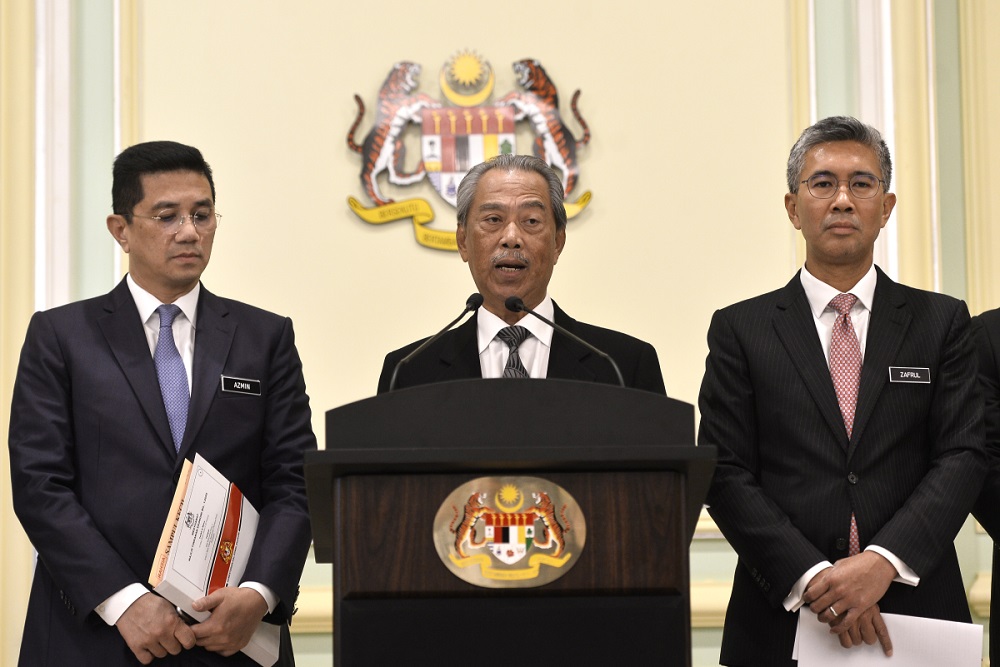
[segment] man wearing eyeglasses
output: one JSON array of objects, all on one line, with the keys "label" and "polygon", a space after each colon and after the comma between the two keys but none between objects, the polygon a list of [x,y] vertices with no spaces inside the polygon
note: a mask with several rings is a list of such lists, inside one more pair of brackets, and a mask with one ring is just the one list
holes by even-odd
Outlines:
[{"label": "man wearing eyeglasses", "polygon": [[879,131],[852,118],[832,116],[803,131],[788,159],[785,207],[792,226],[801,231],[806,245],[806,266],[783,288],[715,312],[708,335],[709,353],[699,400],[701,415],[699,442],[719,447],[719,460],[708,498],[711,514],[739,556],[722,641],[721,664],[745,666],[791,665],[797,622],[827,624],[844,648],[877,643],[890,656],[893,644],[880,614],[893,613],[971,622],[953,540],[974,502],[984,476],[983,423],[965,303],[895,283],[873,264],[874,243],[897,201],[890,187],[891,159]]},{"label": "man wearing eyeglasses", "polygon": [[[38,553],[19,659],[21,666],[162,664],[255,665],[241,651],[262,619],[283,626],[280,664],[293,664],[287,628],[311,537],[302,470],[303,453],[317,446],[291,320],[210,293],[199,280],[210,259],[218,224],[212,171],[197,149],[172,142],[148,142],[125,149],[115,160],[109,232],[129,258],[129,273],[110,294],[34,314],[23,347],[12,402],[9,441],[14,509]],[[150,591],[146,583],[183,462],[199,453],[239,488],[261,517],[240,587],[221,588],[193,605],[212,614],[206,621],[188,626],[170,603]]]}]

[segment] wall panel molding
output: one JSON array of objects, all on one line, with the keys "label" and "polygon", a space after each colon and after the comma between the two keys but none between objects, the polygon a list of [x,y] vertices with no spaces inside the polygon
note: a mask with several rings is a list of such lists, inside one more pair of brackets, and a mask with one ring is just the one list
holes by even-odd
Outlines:
[{"label": "wall panel molding", "polygon": [[1000,256],[1000,236],[992,231],[996,215],[1000,210],[1000,191],[996,188],[991,172],[991,159],[1000,154],[1000,135],[996,119],[1000,109],[1000,94],[994,91],[997,78],[1000,73],[1000,48],[995,37],[1000,26],[1000,7],[995,3],[975,1],[959,3],[962,108],[966,209],[968,273],[968,300],[971,312],[976,313],[998,306],[1000,274],[994,267],[996,257]]}]

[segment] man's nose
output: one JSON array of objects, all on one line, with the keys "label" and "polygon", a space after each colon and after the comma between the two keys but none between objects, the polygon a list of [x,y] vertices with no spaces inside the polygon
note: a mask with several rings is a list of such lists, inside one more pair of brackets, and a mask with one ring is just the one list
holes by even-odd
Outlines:
[{"label": "man's nose", "polygon": [[194,223],[193,216],[183,216],[180,221],[180,225],[174,235],[174,239],[179,242],[184,242],[192,240],[196,241],[200,239],[200,234]]},{"label": "man's nose", "polygon": [[836,210],[853,210],[854,206],[853,196],[848,181],[842,181],[838,184],[836,192],[833,198],[833,203]]},{"label": "man's nose", "polygon": [[516,220],[511,220],[505,224],[501,238],[501,243],[503,247],[516,248],[520,248],[522,244],[521,241],[521,230]]}]

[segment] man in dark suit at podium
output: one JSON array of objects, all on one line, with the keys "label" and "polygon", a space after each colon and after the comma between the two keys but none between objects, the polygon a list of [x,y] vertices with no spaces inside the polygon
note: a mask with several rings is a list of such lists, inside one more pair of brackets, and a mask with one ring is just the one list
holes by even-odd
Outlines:
[{"label": "man in dark suit at podium", "polygon": [[[485,301],[474,317],[456,329],[447,333],[400,369],[395,388],[452,380],[475,378],[557,378],[618,384],[618,378],[608,361],[529,314],[507,310],[505,300],[513,295],[521,298],[526,306],[611,356],[620,368],[626,386],[666,394],[656,352],[651,345],[627,335],[574,320],[558,307],[547,294],[548,282],[565,243],[567,219],[560,179],[544,161],[532,156],[506,154],[473,167],[460,184],[457,197],[457,240],[461,258],[469,264],[475,284]],[[387,355],[378,385],[379,394],[388,391],[395,366],[423,341],[419,341]]]},{"label": "man in dark suit at podium", "polygon": [[[291,320],[208,292],[199,279],[209,261],[217,227],[213,174],[197,148],[160,140],[131,146],[115,159],[112,191],[113,209],[106,226],[130,260],[128,276],[108,294],[35,314],[28,328],[13,392],[9,441],[14,509],[39,556],[28,602],[19,662],[22,667],[161,665],[256,665],[242,650],[262,619],[288,626],[311,537],[303,477],[303,453],[317,447]],[[146,584],[183,462],[198,453],[235,484],[260,514],[256,535],[239,587],[223,587],[193,604],[211,617],[188,627],[171,604],[150,591]],[[280,665],[294,664],[287,627],[282,627]]]},{"label": "man in dark suit at podium", "polygon": [[979,362],[979,378],[984,397],[984,417],[986,428],[986,447],[988,455],[988,474],[973,513],[994,540],[993,570],[990,609],[991,629],[989,639],[989,655],[991,664],[1000,662],[1000,652],[996,649],[1000,644],[1000,617],[996,626],[992,626],[993,609],[1000,611],[1000,550],[997,545],[1000,541],[1000,309],[993,309],[973,318],[973,329]]},{"label": "man in dark suit at podium", "polygon": [[739,556],[723,634],[721,663],[740,667],[790,665],[797,622],[827,623],[845,648],[878,641],[887,655],[892,643],[880,614],[885,612],[969,622],[970,616],[953,540],[972,507],[984,475],[983,425],[967,309],[961,300],[896,284],[873,264],[874,243],[894,207],[889,151],[877,130],[849,117],[825,118],[803,132],[789,155],[786,212],[807,243],[805,267],[783,288],[715,312],[708,335],[709,351],[699,402],[701,417],[699,443],[718,446],[719,460],[708,497],[711,514]]}]

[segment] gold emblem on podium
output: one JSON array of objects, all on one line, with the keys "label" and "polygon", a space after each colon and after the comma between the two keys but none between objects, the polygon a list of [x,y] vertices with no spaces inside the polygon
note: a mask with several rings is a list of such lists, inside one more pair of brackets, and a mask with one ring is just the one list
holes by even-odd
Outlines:
[{"label": "gold emblem on podium", "polygon": [[441,560],[450,571],[468,583],[488,588],[521,588],[541,586],[561,577],[575,564],[585,544],[586,522],[577,502],[564,488],[542,478],[505,476],[477,478],[455,489],[443,502],[434,520],[434,542]]}]

